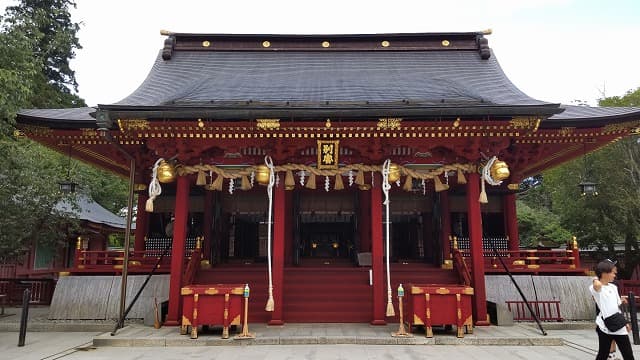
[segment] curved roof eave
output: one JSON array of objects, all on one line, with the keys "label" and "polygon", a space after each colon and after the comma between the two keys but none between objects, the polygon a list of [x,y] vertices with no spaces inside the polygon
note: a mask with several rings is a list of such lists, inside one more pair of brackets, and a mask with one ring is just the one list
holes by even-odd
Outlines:
[{"label": "curved roof eave", "polygon": [[614,123],[620,123],[630,121],[640,121],[640,108],[634,107],[597,107],[566,105],[562,104],[560,108],[565,110],[545,120],[541,123],[540,128],[583,127],[599,127]]},{"label": "curved roof eave", "polygon": [[400,106],[375,106],[367,105],[357,106],[319,105],[315,104],[303,107],[287,106],[245,106],[239,107],[223,106],[217,107],[187,106],[157,106],[147,107],[135,106],[99,105],[100,110],[109,112],[110,118],[133,118],[162,119],[169,118],[173,119],[201,117],[219,119],[229,119],[278,118],[352,117],[350,118],[395,116],[411,118],[447,116],[522,116],[533,115],[547,117],[563,111],[555,104],[510,106],[512,105],[459,105],[425,106],[412,105]]},{"label": "curved roof eave", "polygon": [[93,115],[97,109],[91,107],[84,107],[80,108],[46,109],[26,109],[20,110],[17,114],[19,124],[39,126],[45,126],[53,128],[66,129],[91,128],[96,128],[96,121]]}]

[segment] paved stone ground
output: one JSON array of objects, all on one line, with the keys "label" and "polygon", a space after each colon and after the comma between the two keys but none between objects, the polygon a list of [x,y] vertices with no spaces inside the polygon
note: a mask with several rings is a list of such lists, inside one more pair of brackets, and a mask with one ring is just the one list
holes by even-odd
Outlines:
[{"label": "paved stone ground", "polygon": [[[30,312],[30,320],[24,347],[17,347],[20,309],[7,309],[10,316],[0,318],[0,359],[107,359],[130,360],[149,359],[158,360],[183,358],[200,359],[307,359],[311,360],[322,359],[453,359],[461,358],[474,360],[495,359],[594,359],[597,339],[592,323],[544,324],[549,335],[543,336],[537,328],[529,324],[509,327],[478,327],[461,339],[456,338],[455,332],[437,331],[432,339],[425,338],[423,333],[415,332],[413,339],[394,338],[389,335],[397,329],[397,324],[382,326],[370,326],[366,324],[287,324],[283,326],[271,327],[260,324],[250,324],[250,331],[256,334],[256,340],[221,340],[218,327],[203,333],[195,340],[179,334],[178,328],[164,327],[158,330],[135,323],[129,325],[112,337],[109,333],[113,330],[114,322],[59,322],[46,321],[47,308],[32,308]],[[634,354],[640,359],[640,344],[634,347]]]}]

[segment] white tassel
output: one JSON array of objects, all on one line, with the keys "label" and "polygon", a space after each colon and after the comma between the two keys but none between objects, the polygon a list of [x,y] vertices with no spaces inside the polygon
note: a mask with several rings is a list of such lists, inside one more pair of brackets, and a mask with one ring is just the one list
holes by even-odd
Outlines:
[{"label": "white tassel", "polygon": [[162,191],[161,186],[157,178],[157,170],[159,166],[160,162],[164,161],[164,159],[160,157],[155,163],[152,169],[152,178],[150,183],[148,192],[149,194],[149,199],[147,199],[145,206],[145,210],[148,212],[153,212],[153,203],[156,197],[160,195]]},{"label": "white tassel", "polygon": [[305,176],[306,174],[304,170],[302,170],[298,173],[300,178],[299,182],[301,186],[304,186],[305,182]]}]

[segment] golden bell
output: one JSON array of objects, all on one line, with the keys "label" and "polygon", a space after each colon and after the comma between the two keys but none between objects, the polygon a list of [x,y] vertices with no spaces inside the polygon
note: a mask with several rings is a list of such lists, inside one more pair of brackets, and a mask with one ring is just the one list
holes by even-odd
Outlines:
[{"label": "golden bell", "polygon": [[259,165],[257,166],[256,167],[256,180],[259,184],[264,185],[268,185],[269,183],[270,174],[270,170],[268,166],[264,165]]},{"label": "golden bell", "polygon": [[164,160],[161,160],[157,169],[157,178],[159,182],[164,183],[169,183],[173,182],[176,178],[176,174],[174,166],[170,163]]},{"label": "golden bell", "polygon": [[397,164],[391,163],[389,167],[388,181],[389,183],[393,183],[399,180],[400,178],[400,170]]},{"label": "golden bell", "polygon": [[490,174],[492,178],[496,181],[501,181],[506,179],[510,177],[510,173],[509,169],[507,165],[504,161],[496,160],[492,165],[490,170]]}]

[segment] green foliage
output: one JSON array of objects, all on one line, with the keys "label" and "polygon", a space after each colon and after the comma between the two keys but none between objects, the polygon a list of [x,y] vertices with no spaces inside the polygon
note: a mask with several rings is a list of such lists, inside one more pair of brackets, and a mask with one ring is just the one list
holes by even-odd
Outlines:
[{"label": "green foliage", "polygon": [[552,241],[558,244],[563,243],[567,243],[571,238],[571,233],[561,225],[559,216],[544,208],[533,208],[521,200],[517,202],[518,219],[520,240],[521,244],[531,247],[537,247],[540,241]]},{"label": "green foliage", "polygon": [[59,155],[47,151],[43,151],[41,146],[27,140],[18,141],[0,141],[0,151],[8,156],[0,158],[1,177],[12,181],[3,181],[0,187],[0,206],[3,210],[3,215],[0,219],[0,260],[9,259],[19,255],[31,245],[37,242],[53,246],[62,244],[67,236],[78,229],[78,221],[53,207],[62,199],[62,195],[57,190],[57,184],[50,179],[60,178],[64,170],[59,161],[54,158]]},{"label": "green foliage", "polygon": [[616,96],[604,98],[599,100],[599,106],[625,107],[640,107],[640,88],[634,90],[630,90],[623,96]]},{"label": "green foliage", "polygon": [[[77,84],[74,71],[70,68],[69,60],[75,58],[75,49],[82,49],[77,34],[80,25],[72,22],[68,8],[77,6],[74,1],[66,0],[22,0],[18,5],[7,8],[7,15],[16,24],[26,23],[32,26],[28,34],[35,35],[32,47],[33,52],[43,65],[42,78],[52,85],[55,91],[50,94],[55,95],[53,100],[40,97],[37,99],[57,104],[64,103],[72,98],[65,98],[64,94],[71,94],[72,90],[77,92]],[[67,103],[71,107],[77,104]]]},{"label": "green foliage", "polygon": [[[529,239],[529,234],[544,233],[548,230],[548,224],[556,224],[577,237],[580,248],[591,247],[600,250],[599,258],[616,256],[615,248],[623,243],[625,249],[621,276],[627,276],[640,261],[638,238],[640,234],[640,147],[638,136],[631,136],[543,173],[541,184],[525,191],[519,198],[522,203],[517,206],[522,238]],[[599,100],[600,106],[640,106],[640,88],[621,97],[616,96]],[[578,184],[586,177],[597,184],[599,196],[581,196]]]},{"label": "green foliage", "polygon": [[[80,44],[77,35],[79,25],[71,21],[68,8],[76,4],[71,0],[22,0],[16,6],[8,7],[6,15],[0,18],[0,154],[0,205],[4,215],[0,219],[0,261],[18,257],[23,251],[37,242],[45,246],[58,246],[71,235],[80,231],[78,221],[66,214],[56,210],[55,205],[62,199],[57,182],[66,178],[69,170],[69,158],[63,154],[59,154],[29,140],[13,138],[16,111],[23,108],[53,108],[85,106],[84,101],[75,94],[77,87],[75,75],[69,64]],[[109,210],[116,212],[126,204],[126,183],[121,179],[73,160],[71,164],[71,178],[82,184],[82,188]]]},{"label": "green foliage", "polygon": [[123,248],[124,246],[124,234],[120,233],[113,233],[108,235],[108,246],[112,248]]},{"label": "green foliage", "polygon": [[0,120],[0,130],[3,135],[11,135],[11,128],[8,124],[13,124],[16,112],[19,108],[28,106],[35,90],[34,80],[38,75],[40,67],[33,59],[32,49],[36,40],[27,34],[32,33],[28,24],[17,25],[6,21],[0,17],[2,24],[0,28],[0,89],[2,89],[2,96],[0,96]]}]

